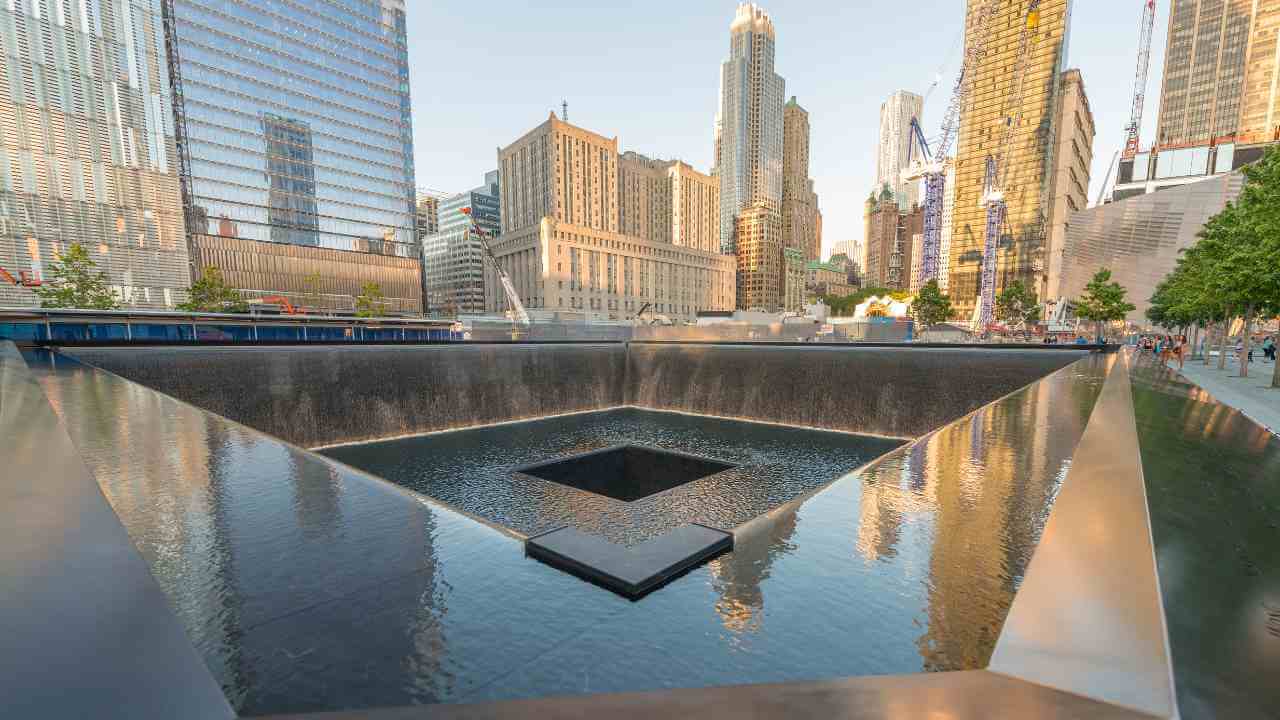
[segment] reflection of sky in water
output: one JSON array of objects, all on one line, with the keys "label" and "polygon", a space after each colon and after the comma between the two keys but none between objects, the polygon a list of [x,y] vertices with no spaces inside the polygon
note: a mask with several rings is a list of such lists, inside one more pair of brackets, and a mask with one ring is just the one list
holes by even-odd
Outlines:
[{"label": "reflection of sky in water", "polygon": [[521,542],[457,513],[113,377],[59,360],[57,373],[42,375],[43,385],[118,514],[187,625],[189,634],[241,713],[249,714],[778,681],[980,667],[984,665],[1101,383],[1100,359],[1092,357],[887,457],[880,463],[741,529],[735,549],[635,603],[524,557]]}]

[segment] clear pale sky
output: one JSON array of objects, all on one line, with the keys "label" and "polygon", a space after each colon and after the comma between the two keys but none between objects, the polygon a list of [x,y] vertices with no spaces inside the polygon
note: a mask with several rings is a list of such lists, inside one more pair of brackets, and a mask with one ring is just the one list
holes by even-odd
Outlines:
[{"label": "clear pale sky", "polygon": [[[417,185],[453,193],[480,185],[484,172],[496,168],[496,148],[520,137],[568,100],[569,122],[620,140],[620,148],[668,159],[679,158],[706,172],[711,164],[720,62],[728,55],[728,27],[738,4],[731,0],[651,0],[628,7],[569,2],[410,0],[407,11]],[[920,0],[914,3],[772,0],[762,3],[773,19],[777,35],[776,69],[811,118],[811,169],[824,218],[824,254],[837,241],[863,238],[862,205],[874,181],[879,105],[895,89],[925,93],[941,68],[942,78],[923,111],[926,135],[935,136],[960,61],[964,0]],[[1096,125],[1091,202],[1124,135],[1130,108],[1142,0],[1074,0],[1067,65],[1081,70]],[[1159,0],[1142,138],[1145,146],[1154,134],[1169,2]]]}]

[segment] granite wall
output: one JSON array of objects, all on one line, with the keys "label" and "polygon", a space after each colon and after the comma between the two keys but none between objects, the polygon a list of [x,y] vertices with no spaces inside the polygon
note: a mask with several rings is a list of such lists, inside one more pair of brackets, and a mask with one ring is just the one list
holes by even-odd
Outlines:
[{"label": "granite wall", "polygon": [[314,347],[202,347],[76,348],[63,351],[76,358],[235,421],[307,448],[622,405],[626,350],[623,344],[577,344],[573,345],[505,345]]},{"label": "granite wall", "polygon": [[629,345],[626,402],[645,407],[902,437],[915,437],[939,427],[1085,356],[1085,351],[1021,349],[801,346],[690,345],[633,343]]},{"label": "granite wall", "polygon": [[65,349],[68,355],[305,448],[627,405],[902,437],[919,436],[1081,358],[1085,352],[1069,350],[878,347],[690,345],[640,342],[590,344],[319,347],[165,347]]}]

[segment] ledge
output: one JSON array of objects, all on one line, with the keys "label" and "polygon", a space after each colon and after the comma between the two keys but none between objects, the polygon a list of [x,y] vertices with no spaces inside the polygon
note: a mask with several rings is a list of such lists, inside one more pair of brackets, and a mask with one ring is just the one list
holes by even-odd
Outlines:
[{"label": "ledge", "polygon": [[732,548],[734,539],[730,533],[691,523],[631,547],[612,543],[600,537],[586,534],[572,527],[562,527],[533,537],[526,541],[526,554],[557,569],[577,575],[633,600],[638,599],[667,583],[684,572]]}]

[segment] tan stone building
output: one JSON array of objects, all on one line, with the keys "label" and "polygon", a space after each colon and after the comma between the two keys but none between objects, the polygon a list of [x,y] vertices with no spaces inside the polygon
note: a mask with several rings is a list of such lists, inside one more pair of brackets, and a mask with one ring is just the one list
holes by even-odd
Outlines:
[{"label": "tan stone building", "polygon": [[[1009,107],[1022,32],[1026,24],[1026,4],[1002,3],[990,23],[984,56],[973,71],[971,92],[961,114],[955,166],[955,194],[947,271],[948,291],[959,318],[969,317],[980,291],[982,258],[986,239],[986,210],[982,203],[987,157],[996,152],[1005,125],[1012,119],[1012,132],[1002,172],[1008,220],[997,245],[996,294],[1011,280],[1034,281],[1033,259],[1043,253],[1048,178],[1051,168],[1052,124],[1068,22],[1069,0],[1041,0],[1037,23],[1030,36],[1021,107]],[[976,41],[975,20],[980,1],[968,0],[965,44]]]},{"label": "tan stone building", "polygon": [[864,287],[882,287],[902,291],[911,291],[912,277],[913,244],[919,244],[915,237],[923,234],[923,209],[917,205],[905,213],[900,210],[891,192],[886,188],[873,204],[869,201],[870,211],[868,215],[867,262]]},{"label": "tan stone building", "polygon": [[784,108],[783,147],[782,202],[781,206],[783,241],[784,247],[800,249],[803,253],[806,261],[820,259],[821,249],[818,201],[813,182],[809,177],[810,145],[810,128],[808,114],[797,102],[793,95]]},{"label": "tan stone building", "polygon": [[1062,73],[1058,112],[1055,124],[1057,130],[1053,153],[1053,172],[1051,177],[1048,214],[1049,220],[1043,258],[1036,258],[1036,283],[1032,287],[1041,301],[1059,297],[1062,273],[1064,243],[1072,213],[1087,208],[1095,128],[1080,70],[1072,69]]},{"label": "tan stone building", "polygon": [[[718,202],[714,194],[702,191],[711,179],[678,162],[656,161],[634,153],[619,157],[617,141],[564,122],[553,116],[498,153],[502,209],[502,234],[493,244],[494,255],[511,277],[521,300],[531,312],[556,312],[592,320],[626,320],[649,304],[649,310],[683,320],[695,320],[697,311],[734,309],[734,258],[692,245],[674,243],[675,237],[698,244],[718,243]],[[509,307],[492,268],[486,267],[486,311],[500,313]],[[674,221],[679,206],[681,222]]]},{"label": "tan stone building", "polygon": [[737,267],[737,305],[739,309],[773,311],[782,309],[784,302],[784,260],[781,222],[778,213],[765,203],[760,202],[742,211],[736,219],[735,236]]},{"label": "tan stone building", "polygon": [[806,298],[806,264],[804,252],[797,248],[783,248],[784,291],[783,310],[790,312],[801,312]]},{"label": "tan stone building", "polygon": [[673,162],[653,159],[633,151],[629,151],[622,154],[619,160],[619,231],[623,234],[657,242],[672,243],[672,190],[668,170]]},{"label": "tan stone building", "polygon": [[671,195],[671,242],[676,245],[701,251],[717,253],[720,249],[719,225],[720,205],[720,190],[718,178],[698,171],[677,159],[667,169]]}]

